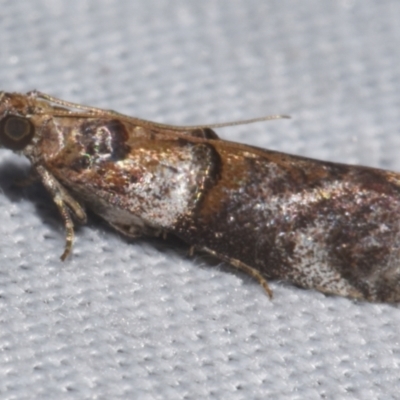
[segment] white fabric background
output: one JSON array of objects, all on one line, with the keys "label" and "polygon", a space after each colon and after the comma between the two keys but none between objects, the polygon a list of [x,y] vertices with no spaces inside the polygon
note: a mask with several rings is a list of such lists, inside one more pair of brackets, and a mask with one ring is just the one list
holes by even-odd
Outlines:
[{"label": "white fabric background", "polygon": [[[303,290],[276,282],[271,284],[275,297],[271,302],[255,281],[201,255],[189,259],[184,246],[153,240],[128,241],[92,215],[87,226],[78,229],[73,257],[63,263],[59,260],[64,244],[64,228],[53,204],[40,185],[18,188],[12,183],[28,174],[28,162],[2,149],[0,157],[0,399],[200,399],[398,399],[400,383],[400,310],[397,306],[360,303]],[[323,159],[400,170],[400,2],[396,0],[279,1],[231,0],[114,1],[110,0],[35,0],[15,2],[0,0],[0,86],[2,90],[26,92],[35,88],[68,100],[112,109],[161,122],[188,124],[219,122],[279,113],[291,114],[292,119],[217,130],[222,138]]]}]

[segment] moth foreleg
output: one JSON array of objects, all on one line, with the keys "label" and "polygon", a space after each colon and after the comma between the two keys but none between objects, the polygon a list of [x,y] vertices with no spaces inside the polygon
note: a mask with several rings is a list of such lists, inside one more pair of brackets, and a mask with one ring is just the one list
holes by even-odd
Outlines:
[{"label": "moth foreleg", "polygon": [[71,216],[71,212],[76,219],[81,223],[86,223],[87,218],[84,210],[82,207],[67,191],[56,179],[53,175],[52,175],[42,166],[37,166],[36,169],[40,177],[43,184],[52,197],[52,198],[58,209],[64,222],[66,233],[66,242],[64,251],[60,258],[64,261],[71,252],[74,238],[74,225]]}]

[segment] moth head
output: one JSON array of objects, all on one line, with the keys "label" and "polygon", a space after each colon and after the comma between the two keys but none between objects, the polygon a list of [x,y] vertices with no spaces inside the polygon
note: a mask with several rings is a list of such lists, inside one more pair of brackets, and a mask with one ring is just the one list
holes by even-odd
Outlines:
[{"label": "moth head", "polygon": [[19,115],[7,114],[0,119],[0,146],[15,151],[22,150],[31,142],[35,132],[34,124],[27,118]]},{"label": "moth head", "polygon": [[31,142],[35,132],[35,129],[33,124],[28,116],[31,112],[30,100],[28,96],[15,93],[0,92],[0,147],[6,148],[15,151],[22,150]]}]

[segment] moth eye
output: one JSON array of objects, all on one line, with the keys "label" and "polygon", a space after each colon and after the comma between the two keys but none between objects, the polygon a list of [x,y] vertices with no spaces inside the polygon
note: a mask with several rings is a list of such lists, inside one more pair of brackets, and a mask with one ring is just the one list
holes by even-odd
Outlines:
[{"label": "moth eye", "polygon": [[21,150],[29,144],[32,139],[34,135],[34,127],[32,123],[26,118],[12,115],[8,115],[0,121],[0,141],[2,145],[6,148],[13,150]]}]

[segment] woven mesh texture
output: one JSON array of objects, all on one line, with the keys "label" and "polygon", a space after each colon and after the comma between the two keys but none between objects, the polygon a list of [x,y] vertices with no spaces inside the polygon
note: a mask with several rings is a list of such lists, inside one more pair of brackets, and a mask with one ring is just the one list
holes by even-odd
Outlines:
[{"label": "woven mesh texture", "polygon": [[[19,188],[13,184],[29,172],[28,161],[2,149],[0,157],[0,399],[8,399],[300,399],[398,399],[400,383],[400,309],[396,306],[361,303],[302,290],[277,282],[271,284],[275,296],[272,302],[254,280],[199,255],[189,259],[182,244],[152,240],[127,241],[93,215],[87,225],[78,229],[73,256],[63,263],[59,260],[64,244],[64,230],[57,210],[40,184]],[[188,124],[221,122],[279,113],[291,114],[292,119],[217,130],[221,137],[277,150],[335,161],[400,170],[400,67],[400,2],[396,0],[281,1],[235,0],[179,0],[165,1],[60,0],[0,1],[0,86],[3,90],[25,92],[36,88],[64,99],[107,108],[161,122]]]}]

